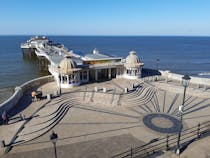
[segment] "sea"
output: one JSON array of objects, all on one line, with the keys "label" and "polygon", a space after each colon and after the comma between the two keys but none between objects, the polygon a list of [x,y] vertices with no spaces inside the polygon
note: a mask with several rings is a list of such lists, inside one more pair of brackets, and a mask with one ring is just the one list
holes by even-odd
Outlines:
[{"label": "sea", "polygon": [[[51,40],[63,44],[68,48],[83,53],[83,54],[92,53],[93,49],[96,48],[102,53],[123,57],[127,56],[129,51],[136,51],[141,61],[145,64],[144,67],[148,68],[164,70],[169,70],[175,73],[183,74],[187,73],[193,76],[208,77],[210,78],[210,37],[192,37],[170,36],[100,36],[47,36]],[[46,75],[46,73],[39,71],[38,67],[31,62],[23,58],[21,49],[20,44],[27,41],[32,36],[0,36],[0,86],[1,92],[9,88],[13,88],[31,79],[41,76]]]}]

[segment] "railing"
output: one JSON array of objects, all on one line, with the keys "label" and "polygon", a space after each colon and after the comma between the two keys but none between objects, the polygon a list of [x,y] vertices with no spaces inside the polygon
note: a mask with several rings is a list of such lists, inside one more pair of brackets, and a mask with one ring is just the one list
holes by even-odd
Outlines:
[{"label": "railing", "polygon": [[[112,158],[140,158],[149,156],[156,153],[160,153],[164,151],[171,150],[175,150],[177,147],[178,134],[174,134],[172,135],[168,135],[165,137],[152,139],[149,143],[143,145],[138,147],[132,148],[124,152],[112,156]],[[185,149],[188,145],[194,141],[206,136],[210,133],[210,121],[208,121],[201,124],[200,123],[196,126],[189,128],[185,130],[182,130],[181,135],[180,141],[181,147],[181,151]]]}]

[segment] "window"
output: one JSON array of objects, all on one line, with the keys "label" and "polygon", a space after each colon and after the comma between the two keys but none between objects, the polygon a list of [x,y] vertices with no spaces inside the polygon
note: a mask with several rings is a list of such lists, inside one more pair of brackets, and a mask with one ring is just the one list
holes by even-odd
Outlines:
[{"label": "window", "polygon": [[63,83],[67,83],[67,76],[62,76],[63,82]]}]

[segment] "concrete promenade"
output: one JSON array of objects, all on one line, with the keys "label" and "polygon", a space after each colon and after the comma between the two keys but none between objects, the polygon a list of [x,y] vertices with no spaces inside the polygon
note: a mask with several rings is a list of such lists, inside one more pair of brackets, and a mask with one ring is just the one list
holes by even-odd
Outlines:
[{"label": "concrete promenade", "polygon": [[[2,157],[11,158],[15,157],[20,158],[29,156],[32,157],[53,157],[53,145],[49,140],[49,136],[53,130],[58,134],[57,149],[58,157],[110,157],[121,152],[128,150],[132,147],[139,146],[148,142],[155,138],[164,137],[167,135],[174,134],[172,129],[174,121],[178,123],[180,115],[177,107],[182,104],[183,88],[180,84],[171,82],[167,83],[162,81],[156,82],[144,82],[137,80],[113,79],[114,80],[99,83],[95,83],[84,85],[67,90],[62,88],[62,95],[49,101],[45,99],[35,102],[31,102],[30,92],[26,93],[16,107],[11,113],[13,116],[8,125],[0,125],[0,138],[5,140],[6,144],[10,144],[13,148],[1,148],[1,154],[9,150],[9,152]],[[184,121],[184,129],[195,126],[199,123],[210,120],[210,91],[192,87],[187,88],[187,94],[185,102],[185,112],[183,117]],[[57,88],[54,82],[50,82],[39,87],[38,90],[42,90],[44,95],[55,92]],[[194,150],[197,146],[192,145],[183,153],[182,157],[191,157],[190,147]],[[19,113],[25,115],[25,120],[19,121]],[[203,141],[208,145],[208,141],[199,140],[196,144],[200,143],[202,147]],[[154,118],[145,117],[153,113]],[[131,90],[125,94],[125,88]],[[170,154],[170,157],[174,157],[174,154]],[[147,126],[144,121],[149,122]],[[158,129],[165,129],[163,132]],[[208,149],[204,149],[206,154]],[[157,127],[153,128],[149,125]]]}]

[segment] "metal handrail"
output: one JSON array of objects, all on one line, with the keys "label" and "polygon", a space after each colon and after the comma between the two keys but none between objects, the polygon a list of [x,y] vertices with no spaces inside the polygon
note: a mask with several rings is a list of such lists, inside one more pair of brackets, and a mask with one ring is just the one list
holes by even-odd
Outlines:
[{"label": "metal handrail", "polygon": [[[128,150],[124,152],[117,154],[111,157],[114,158],[119,157],[123,158],[130,157],[139,156],[143,156],[141,157],[147,156],[159,151],[171,149],[176,147],[177,143],[177,134],[174,134],[170,135],[166,136],[168,137],[157,138],[158,140],[154,142],[149,143],[133,148],[130,149],[132,150]],[[210,126],[208,127],[207,128],[206,124],[210,123],[210,121],[206,121],[196,126],[186,129],[182,131],[181,140],[182,144],[189,143],[187,142],[193,141],[199,139],[201,135],[208,133],[206,132],[210,132]]]}]

